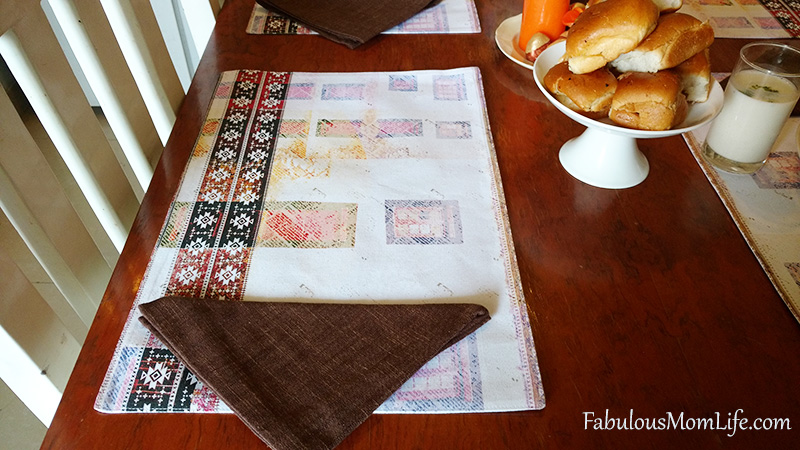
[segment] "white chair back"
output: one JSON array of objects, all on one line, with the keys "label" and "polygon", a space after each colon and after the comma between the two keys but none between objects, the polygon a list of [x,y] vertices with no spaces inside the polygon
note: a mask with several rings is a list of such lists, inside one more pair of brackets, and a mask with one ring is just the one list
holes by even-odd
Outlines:
[{"label": "white chair back", "polygon": [[[0,352],[0,377],[47,425],[55,410],[52,394],[47,401],[35,400],[44,392],[56,392],[56,404],[86,335],[172,127],[185,91],[149,0],[22,0],[1,0],[0,5],[0,80],[5,88],[0,91],[0,337],[0,348],[17,348],[20,352]],[[195,29],[190,30],[192,44],[202,53],[221,3],[217,0],[180,0],[182,8],[206,19],[186,18]]]}]

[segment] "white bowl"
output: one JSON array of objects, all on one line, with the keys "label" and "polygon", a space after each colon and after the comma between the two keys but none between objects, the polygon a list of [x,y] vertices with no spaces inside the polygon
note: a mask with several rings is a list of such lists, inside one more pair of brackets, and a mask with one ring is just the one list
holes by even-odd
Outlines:
[{"label": "white bowl", "polygon": [[636,139],[660,138],[688,132],[704,125],[713,119],[721,111],[724,93],[718,82],[714,80],[710,96],[706,102],[690,104],[687,117],[683,122],[673,129],[661,131],[650,131],[626,128],[615,124],[609,119],[595,120],[582,115],[568,108],[551,95],[544,86],[543,80],[547,72],[559,62],[565,51],[565,42],[562,41],[551,46],[541,53],[534,63],[533,76],[537,85],[548,100],[569,118],[587,127],[583,134],[565,143],[559,153],[560,162],[566,171],[581,181],[597,187],[616,189],[631,187],[643,182],[649,172],[649,163],[637,146]]}]

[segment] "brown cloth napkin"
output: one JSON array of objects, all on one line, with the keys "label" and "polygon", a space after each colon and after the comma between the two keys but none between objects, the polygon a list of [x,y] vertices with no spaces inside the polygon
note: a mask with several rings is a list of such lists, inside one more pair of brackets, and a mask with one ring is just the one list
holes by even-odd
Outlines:
[{"label": "brown cloth napkin", "polygon": [[343,44],[350,48],[355,48],[368,40],[410,18],[432,3],[432,0],[255,0],[258,4],[270,10],[280,13],[305,25],[309,28],[332,40]]},{"label": "brown cloth napkin", "polygon": [[465,304],[393,305],[329,304],[257,302],[234,302],[173,297],[165,297],[138,307],[143,315],[140,319],[200,380],[212,390],[273,450],[334,448],[422,366],[440,352],[477,329],[490,319],[488,311],[480,305]]}]

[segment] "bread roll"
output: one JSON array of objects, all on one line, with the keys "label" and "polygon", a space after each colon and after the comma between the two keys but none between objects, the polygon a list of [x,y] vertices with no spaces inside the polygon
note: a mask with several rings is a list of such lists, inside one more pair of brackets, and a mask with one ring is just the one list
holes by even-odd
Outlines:
[{"label": "bread roll", "polygon": [[[674,12],[680,9],[683,4],[683,0],[652,0],[662,14],[667,13]],[[588,8],[606,0],[590,0],[586,3],[586,7]]]},{"label": "bread roll", "polygon": [[681,81],[682,91],[686,96],[688,101],[694,103],[706,101],[710,94],[713,82],[712,81],[709,54],[709,49],[705,49],[692,57],[675,67],[673,71],[679,76]]},{"label": "bread roll", "polygon": [[569,68],[573,73],[580,74],[591,72],[602,67],[622,54],[630,51],[637,47],[641,41],[655,29],[660,12],[652,0],[606,0],[587,9],[581,14],[570,29],[566,41],[565,59],[569,61]]},{"label": "bread roll", "polygon": [[568,67],[568,63],[564,61],[552,67],[544,77],[545,87],[563,104],[573,110],[592,118],[607,117],[611,104],[612,98],[617,86],[617,80],[606,67],[584,74],[573,74]]},{"label": "bread roll", "polygon": [[681,92],[681,87],[679,77],[671,71],[663,71],[653,74],[649,73],[631,72],[621,75],[613,98],[609,117],[616,123],[625,127],[646,130],[665,130],[670,129],[679,124],[685,119],[688,112],[688,105],[685,97]]},{"label": "bread roll", "polygon": [[677,11],[681,8],[683,4],[683,0],[653,0],[653,1],[659,9],[662,14],[670,13]]},{"label": "bread roll", "polygon": [[690,15],[679,13],[672,13],[661,16],[656,29],[633,50],[620,55],[609,64],[620,72],[656,72],[674,67],[711,45],[714,39],[714,31],[707,22],[703,22]]}]

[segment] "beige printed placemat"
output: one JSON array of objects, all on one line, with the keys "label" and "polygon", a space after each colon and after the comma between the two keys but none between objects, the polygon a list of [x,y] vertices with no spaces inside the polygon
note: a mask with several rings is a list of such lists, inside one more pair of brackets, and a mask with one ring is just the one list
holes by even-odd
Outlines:
[{"label": "beige printed placemat", "polygon": [[753,39],[761,38],[768,39],[791,38],[797,37],[800,32],[800,3],[788,0],[684,0],[683,6],[680,11],[691,15],[703,21],[709,21],[717,38],[746,38]]},{"label": "beige printed placemat", "polygon": [[717,192],[775,287],[795,317],[800,321],[800,160],[798,136],[799,118],[791,118],[784,127],[764,167],[752,175],[732,174],[713,168],[699,154],[708,130],[707,126],[683,135],[686,141],[705,174]]},{"label": "beige printed placemat", "polygon": [[475,67],[435,71],[360,73],[285,73],[241,70],[222,73],[202,129],[163,227],[95,405],[102,412],[230,412],[229,408],[139,322],[139,305],[167,296],[236,301],[270,301],[378,303],[478,303],[488,308],[493,320],[430,361],[379,408],[378,412],[432,413],[483,412],[544,408],[544,398],[528,314],[517,266],[485,105],[480,72]]}]

